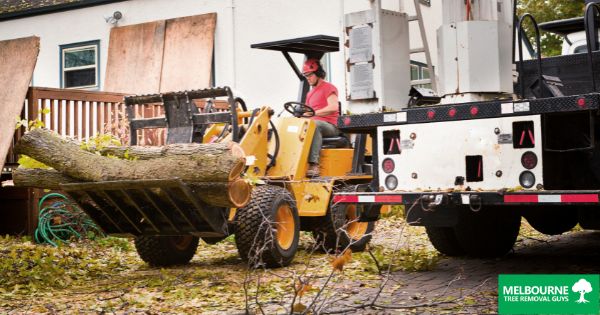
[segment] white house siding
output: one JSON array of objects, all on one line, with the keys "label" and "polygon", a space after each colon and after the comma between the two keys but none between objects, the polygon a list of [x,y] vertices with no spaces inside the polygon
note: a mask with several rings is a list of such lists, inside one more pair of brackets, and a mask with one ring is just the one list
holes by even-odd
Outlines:
[{"label": "white house siding", "polygon": [[[213,12],[217,12],[217,25],[215,35],[215,74],[217,86],[231,85],[246,101],[250,107],[268,105],[278,110],[284,102],[297,99],[298,81],[280,52],[251,49],[250,44],[321,34],[340,36],[342,2],[338,0],[131,0],[121,2],[11,20],[0,22],[0,40],[35,35],[41,37],[41,49],[33,80],[34,86],[60,87],[60,66],[59,45],[96,40],[100,40],[100,85],[103,86],[111,24],[107,23],[104,18],[117,10],[124,14],[118,25],[126,25]],[[344,86],[344,62],[340,52],[331,55],[330,78],[341,90]],[[441,19],[434,19],[427,22],[431,47],[436,45],[433,35]],[[384,0],[384,8],[397,9],[400,5],[400,0]],[[302,60],[298,55],[295,59],[299,65]],[[368,0],[352,0],[368,4]],[[142,81],[145,75],[140,72],[139,76]],[[407,4],[405,9],[410,9],[413,4]]]}]

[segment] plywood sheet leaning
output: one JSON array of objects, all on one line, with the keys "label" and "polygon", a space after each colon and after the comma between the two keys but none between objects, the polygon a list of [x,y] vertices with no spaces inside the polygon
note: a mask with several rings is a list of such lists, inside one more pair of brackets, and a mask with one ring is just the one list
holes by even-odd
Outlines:
[{"label": "plywood sheet leaning", "polygon": [[0,158],[3,166],[14,135],[16,118],[20,115],[37,60],[40,46],[40,42],[39,37],[32,36],[24,38],[0,41],[0,88],[0,120]]},{"label": "plywood sheet leaning", "polygon": [[209,87],[212,68],[212,59],[214,40],[214,34],[217,16],[215,12],[201,15],[172,19],[167,21],[160,92],[178,91],[185,90],[200,89]]},{"label": "plywood sheet leaning", "polygon": [[106,72],[104,90],[111,92],[138,94],[156,93],[160,87],[160,78],[164,47],[165,33],[165,20],[151,22],[120,27],[116,27],[111,30]]}]

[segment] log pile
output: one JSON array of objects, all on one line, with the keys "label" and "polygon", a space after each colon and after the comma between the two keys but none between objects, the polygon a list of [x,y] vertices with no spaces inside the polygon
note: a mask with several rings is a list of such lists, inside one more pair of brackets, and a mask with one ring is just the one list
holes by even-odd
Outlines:
[{"label": "log pile", "polygon": [[[15,186],[58,189],[61,183],[156,179],[179,179],[201,193],[199,197],[211,205],[227,207],[243,207],[250,199],[250,188],[247,182],[240,177],[245,165],[243,149],[235,143],[201,144],[173,144],[160,147],[112,147],[102,150],[100,155],[84,150],[75,142],[63,138],[45,129],[35,129],[26,133],[15,146],[16,153],[26,155],[54,169],[38,169],[18,168],[12,173]],[[132,157],[132,160],[120,159],[126,156]]]}]

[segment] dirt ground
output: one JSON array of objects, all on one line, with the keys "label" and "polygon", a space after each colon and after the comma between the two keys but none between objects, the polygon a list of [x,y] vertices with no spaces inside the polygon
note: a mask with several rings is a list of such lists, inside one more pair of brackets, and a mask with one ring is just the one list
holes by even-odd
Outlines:
[{"label": "dirt ground", "polygon": [[244,314],[246,309],[252,314],[289,314],[292,310],[301,311],[308,306],[315,313],[354,314],[484,314],[497,313],[497,274],[516,273],[600,273],[600,233],[579,230],[551,237],[534,232],[524,221],[520,236],[512,252],[502,258],[486,260],[442,257],[432,248],[421,227],[410,227],[395,216],[379,222],[369,252],[354,253],[341,272],[332,267],[335,257],[312,251],[314,242],[308,233],[302,233],[300,250],[291,266],[277,269],[249,271],[238,256],[233,239],[229,238],[215,245],[201,244],[190,265],[165,269],[150,268],[139,259],[130,240],[112,238],[66,244],[57,248],[33,244],[26,239],[10,237],[0,238],[0,314],[63,314],[67,313],[132,314]]}]

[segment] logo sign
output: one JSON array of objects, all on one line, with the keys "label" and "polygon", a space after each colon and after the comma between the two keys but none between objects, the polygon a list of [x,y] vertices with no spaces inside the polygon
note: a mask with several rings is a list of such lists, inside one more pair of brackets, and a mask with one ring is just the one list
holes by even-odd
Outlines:
[{"label": "logo sign", "polygon": [[600,275],[580,274],[570,274],[568,275],[499,275],[498,284],[498,314],[600,314],[600,293]]}]

